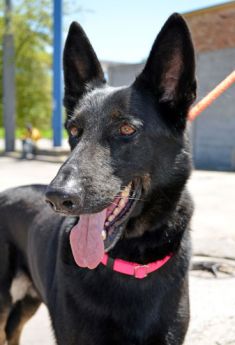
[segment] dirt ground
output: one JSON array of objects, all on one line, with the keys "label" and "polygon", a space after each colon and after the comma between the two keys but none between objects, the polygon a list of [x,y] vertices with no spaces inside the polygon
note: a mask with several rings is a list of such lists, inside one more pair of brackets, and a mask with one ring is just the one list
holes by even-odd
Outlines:
[{"label": "dirt ground", "polygon": [[[192,271],[190,275],[191,321],[189,331],[184,345],[235,345],[235,246],[235,227],[234,223],[235,209],[235,173],[199,171],[194,171],[189,182],[189,188],[195,201],[195,211],[192,223],[192,232],[194,252],[194,260],[203,261],[207,260],[223,264],[223,266],[218,265],[224,272],[218,273],[217,279],[211,273],[200,271]],[[58,169],[59,164],[34,161],[24,161],[0,156],[0,190],[14,186],[32,183],[48,183],[53,177]],[[26,326],[21,339],[21,345],[53,345],[54,342],[46,307],[42,305],[39,310]]]}]

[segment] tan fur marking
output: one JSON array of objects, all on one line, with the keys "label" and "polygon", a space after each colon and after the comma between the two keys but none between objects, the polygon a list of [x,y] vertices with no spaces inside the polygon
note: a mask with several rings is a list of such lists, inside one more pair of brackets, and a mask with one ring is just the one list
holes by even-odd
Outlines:
[{"label": "tan fur marking", "polygon": [[13,304],[20,300],[22,300],[27,294],[31,296],[32,297],[37,297],[37,294],[35,290],[32,285],[32,283],[27,275],[22,272],[19,272],[13,280],[11,286],[10,290],[10,294],[12,298],[12,302]]},{"label": "tan fur marking", "polygon": [[151,182],[151,178],[149,174],[145,174],[142,178],[142,183],[145,194],[146,193],[150,190]]},{"label": "tan fur marking", "polygon": [[122,115],[120,111],[121,110],[115,109],[113,109],[111,113],[111,117],[113,118],[117,118],[121,116]]}]

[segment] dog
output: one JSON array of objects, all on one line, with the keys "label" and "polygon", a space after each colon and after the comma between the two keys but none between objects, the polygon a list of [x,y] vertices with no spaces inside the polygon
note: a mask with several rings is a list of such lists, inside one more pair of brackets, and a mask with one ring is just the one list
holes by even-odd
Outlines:
[{"label": "dog", "polygon": [[67,115],[65,126],[68,132],[71,153],[49,186],[35,185],[13,188],[0,194],[0,344],[18,345],[21,331],[26,321],[35,313],[42,301],[48,308],[57,345],[121,345],[179,345],[183,343],[189,322],[188,272],[191,252],[190,235],[190,221],[193,210],[193,204],[186,186],[192,167],[189,141],[186,128],[188,111],[196,96],[195,65],[194,50],[189,30],[183,18],[178,14],[172,14],[164,25],[154,43],[144,68],[131,86],[114,88],[107,85],[100,63],[86,35],[80,25],[75,22],[71,24],[65,46],[63,59],[65,88],[64,103]]}]

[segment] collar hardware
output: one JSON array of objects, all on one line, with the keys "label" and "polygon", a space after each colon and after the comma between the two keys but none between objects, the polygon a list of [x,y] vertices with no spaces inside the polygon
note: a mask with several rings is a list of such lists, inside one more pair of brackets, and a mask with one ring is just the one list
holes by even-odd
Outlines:
[{"label": "collar hardware", "polygon": [[142,279],[148,276],[148,265],[137,265],[139,266],[135,266],[134,269],[134,274],[135,278]]}]

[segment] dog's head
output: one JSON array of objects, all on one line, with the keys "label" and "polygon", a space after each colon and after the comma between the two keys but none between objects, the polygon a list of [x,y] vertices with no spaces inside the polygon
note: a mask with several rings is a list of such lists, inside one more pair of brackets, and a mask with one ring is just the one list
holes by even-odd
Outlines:
[{"label": "dog's head", "polygon": [[[121,237],[138,236],[151,227],[151,219],[159,213],[159,217],[165,212],[163,199],[172,198],[171,205],[178,198],[188,177],[190,169],[190,157],[185,137],[185,130],[188,110],[194,99],[196,90],[194,52],[189,31],[181,15],[174,14],[167,21],[155,41],[142,73],[138,76],[132,85],[127,87],[113,88],[106,84],[101,66],[89,41],[79,24],[73,22],[70,28],[64,50],[64,71],[65,89],[64,104],[67,112],[66,127],[72,152],[48,188],[46,198],[55,210],[66,215],[80,216],[80,221],[71,231],[70,239],[74,257],[79,265],[92,268],[97,266],[105,251],[112,249]],[[141,222],[142,226],[138,228],[138,221],[146,211],[153,214]]]}]

